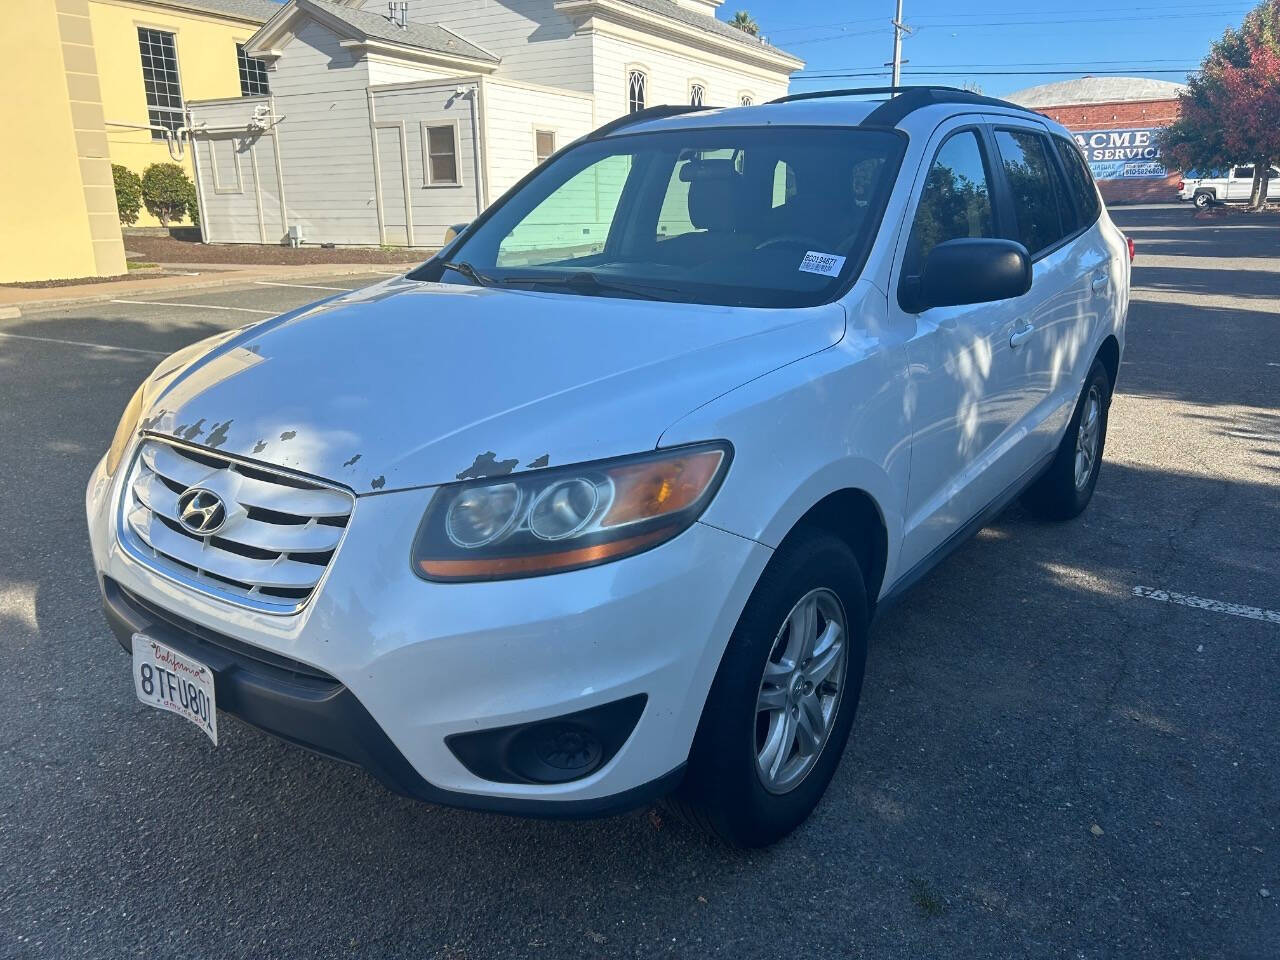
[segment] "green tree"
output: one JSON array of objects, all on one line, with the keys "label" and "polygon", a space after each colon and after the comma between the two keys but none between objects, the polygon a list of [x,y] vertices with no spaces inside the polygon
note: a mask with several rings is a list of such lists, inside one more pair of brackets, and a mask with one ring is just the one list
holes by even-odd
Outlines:
[{"label": "green tree", "polygon": [[729,21],[730,25],[754,37],[759,37],[760,31],[759,25],[749,13],[743,9],[735,13],[733,19]]},{"label": "green tree", "polygon": [[118,164],[112,164],[114,188],[120,223],[125,226],[132,226],[137,223],[142,203],[142,183],[138,175],[128,168]]},{"label": "green tree", "polygon": [[144,171],[141,182],[143,203],[148,211],[159,220],[163,227],[178,221],[190,211],[196,209],[196,196],[194,186],[181,165],[166,162],[149,165]]},{"label": "green tree", "polygon": [[1180,118],[1160,133],[1157,142],[1162,153],[1181,169],[1217,170],[1238,163],[1252,162],[1255,170],[1249,209],[1260,209],[1268,194],[1269,167],[1280,160],[1280,0],[1266,0],[1247,15],[1240,29],[1229,29],[1212,45],[1198,75],[1190,79],[1187,91],[1180,96]]}]

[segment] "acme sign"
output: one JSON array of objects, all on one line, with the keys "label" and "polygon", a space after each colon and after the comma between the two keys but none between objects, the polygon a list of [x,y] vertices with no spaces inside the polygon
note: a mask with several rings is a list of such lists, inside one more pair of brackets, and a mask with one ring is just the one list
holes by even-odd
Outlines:
[{"label": "acme sign", "polygon": [[1139,178],[1165,178],[1169,173],[1160,161],[1159,152],[1154,142],[1154,128],[1136,128],[1074,133],[1074,137],[1084,153],[1096,180]]}]

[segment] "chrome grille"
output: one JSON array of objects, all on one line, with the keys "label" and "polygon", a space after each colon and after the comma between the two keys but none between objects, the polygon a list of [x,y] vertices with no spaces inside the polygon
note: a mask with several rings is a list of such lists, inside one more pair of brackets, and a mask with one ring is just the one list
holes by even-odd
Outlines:
[{"label": "chrome grille", "polygon": [[[269,612],[292,613],[301,608],[311,596],[337,550],[354,506],[354,497],[344,490],[260,467],[205,450],[147,438],[136,455],[125,485],[121,507],[121,542],[136,557],[167,576],[224,599]],[[209,534],[196,533],[182,520],[180,502],[186,493],[198,490],[211,492],[223,502],[225,520]]]}]

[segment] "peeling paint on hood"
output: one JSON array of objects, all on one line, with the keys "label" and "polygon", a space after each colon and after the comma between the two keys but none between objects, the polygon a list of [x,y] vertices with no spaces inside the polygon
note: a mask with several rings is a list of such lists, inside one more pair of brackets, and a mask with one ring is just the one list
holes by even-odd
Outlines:
[{"label": "peeling paint on hood", "polygon": [[686,413],[753,378],[840,341],[846,316],[838,304],[795,310],[750,309],[420,283],[397,278],[193,346],[160,365],[147,392],[145,418],[154,432],[348,485],[361,495],[652,450],[665,428]]}]

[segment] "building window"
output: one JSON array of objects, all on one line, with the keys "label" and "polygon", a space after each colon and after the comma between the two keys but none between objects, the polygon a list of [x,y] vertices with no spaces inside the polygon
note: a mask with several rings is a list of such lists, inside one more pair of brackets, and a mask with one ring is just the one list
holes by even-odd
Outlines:
[{"label": "building window", "polygon": [[754,98],[752,94],[748,93],[744,93],[740,95],[739,102],[741,106],[749,106],[754,105]]},{"label": "building window", "polygon": [[[149,123],[153,128],[160,127],[175,131],[183,125],[183,105],[176,56],[175,35],[171,33],[139,27],[138,35]],[[158,140],[165,139],[165,134],[160,129],[152,129],[152,138]]]},{"label": "building window", "polygon": [[704,106],[706,92],[704,84],[695,82],[690,84],[690,104],[693,106]]},{"label": "building window", "polygon": [[453,123],[439,126],[423,126],[424,150],[428,185],[456,185],[460,183],[458,162],[457,129]]},{"label": "building window", "polygon": [[237,57],[241,91],[241,96],[264,96],[270,93],[265,63],[261,60],[248,56],[243,44],[236,44]]},{"label": "building window", "polygon": [[643,70],[633,69],[628,71],[627,83],[628,87],[628,112],[633,114],[646,108],[647,77]]},{"label": "building window", "polygon": [[549,158],[555,151],[555,135],[554,131],[544,130],[535,130],[535,143],[536,161],[539,165]]}]

